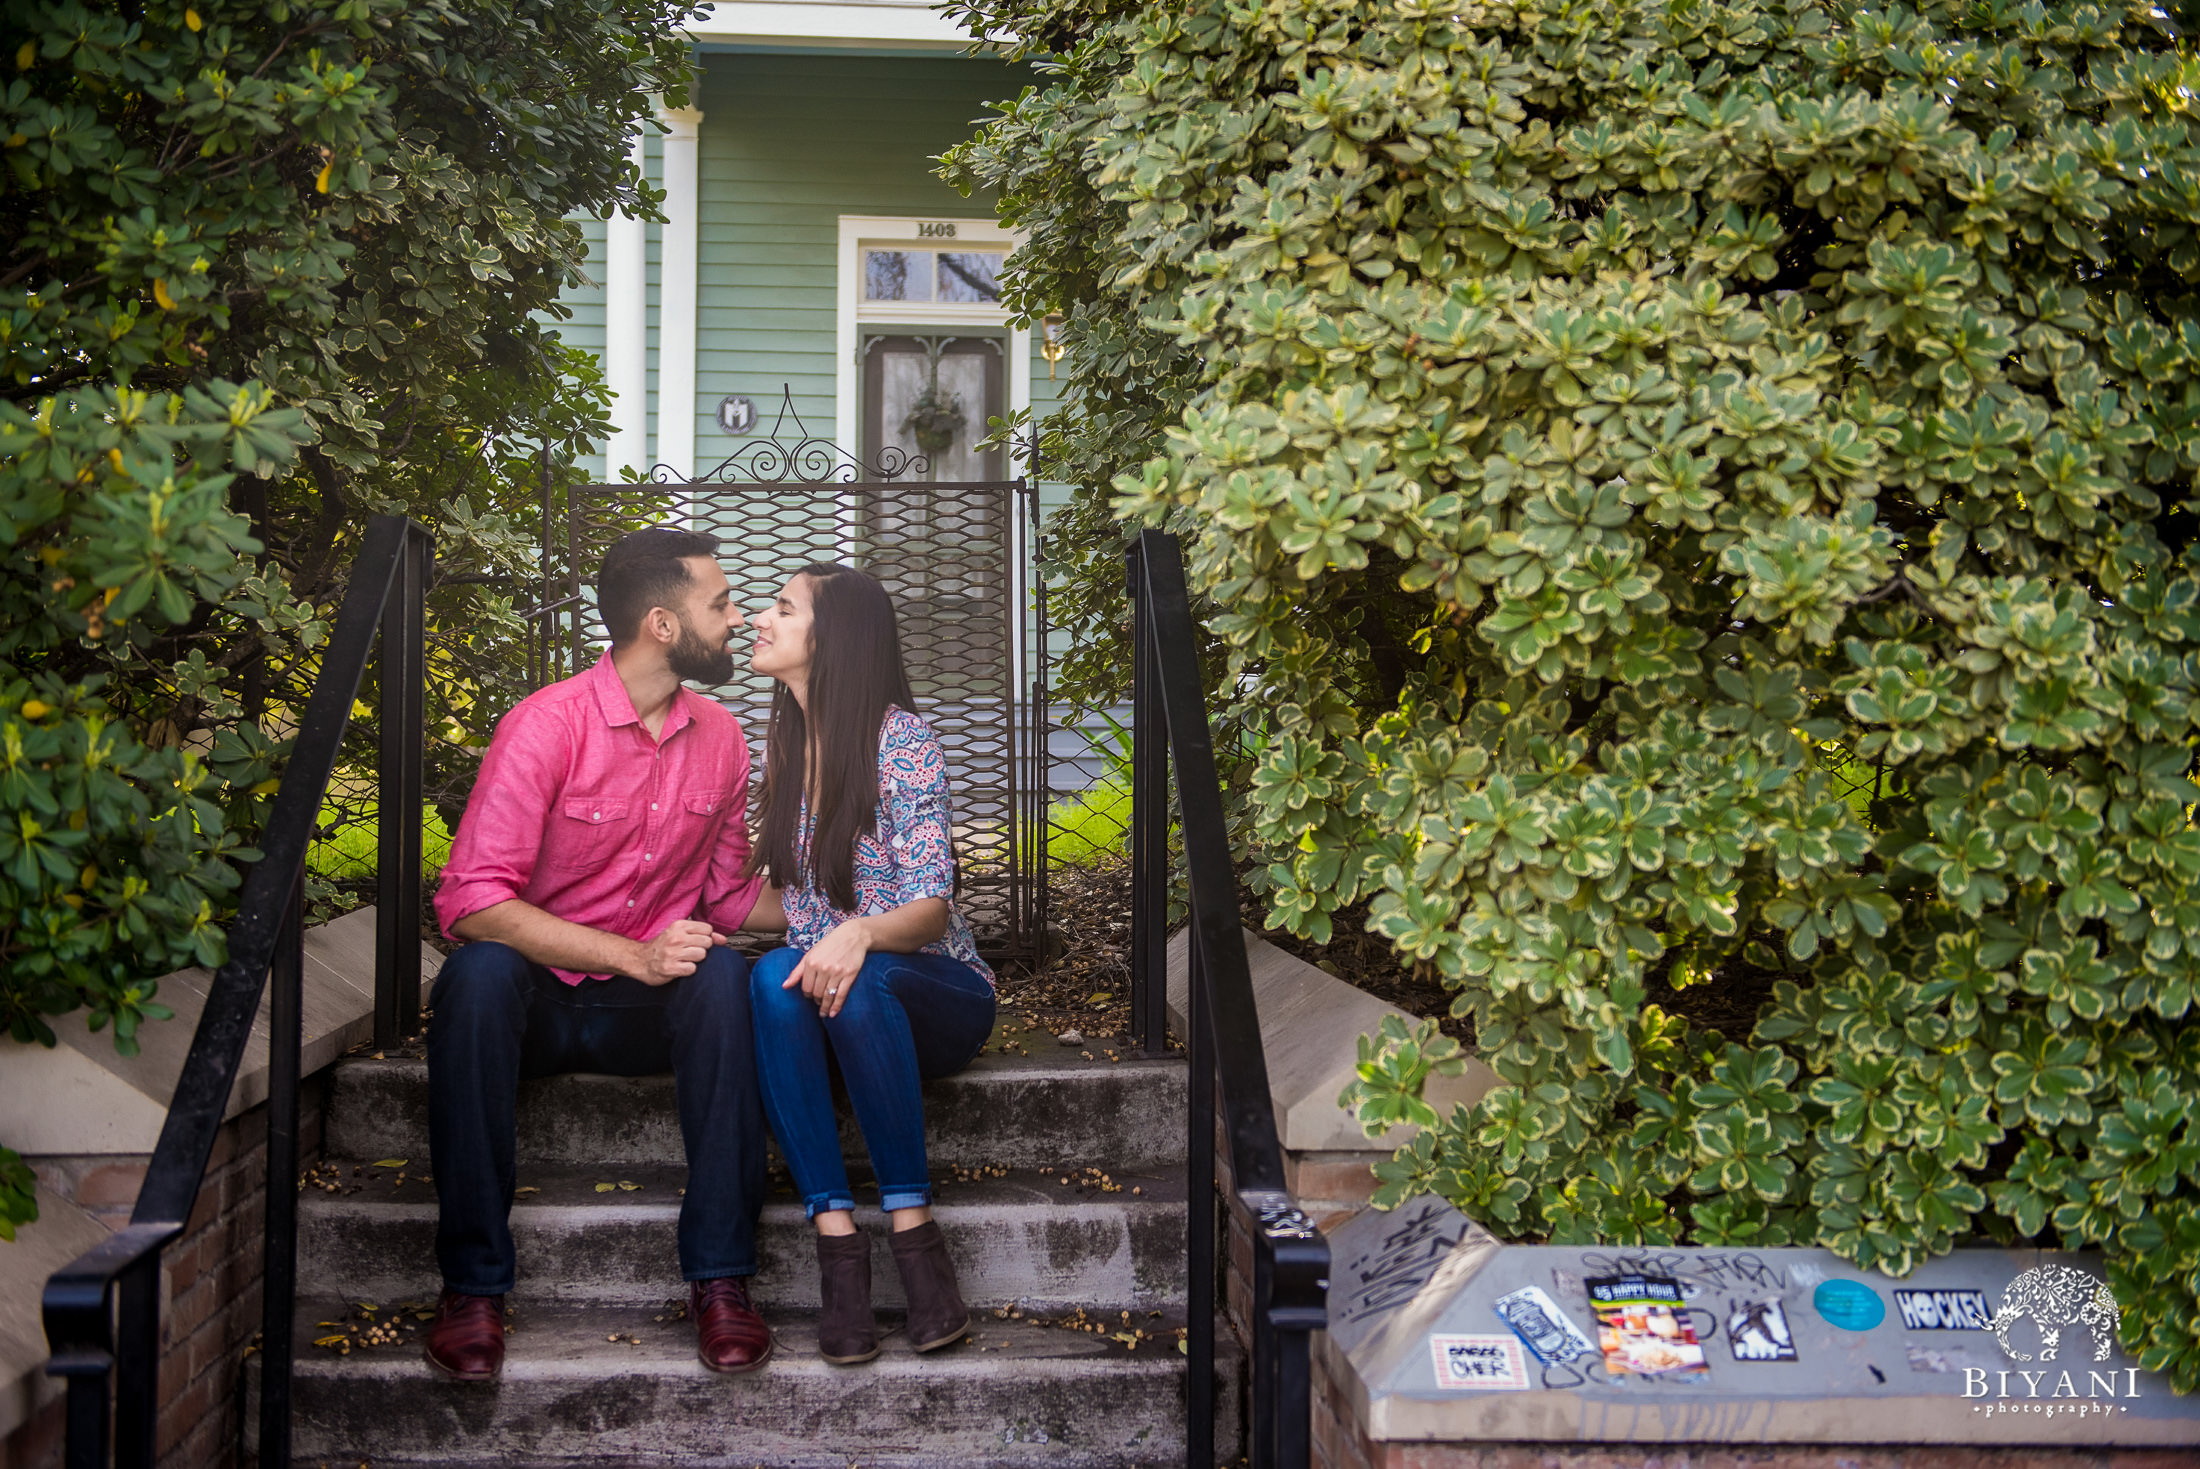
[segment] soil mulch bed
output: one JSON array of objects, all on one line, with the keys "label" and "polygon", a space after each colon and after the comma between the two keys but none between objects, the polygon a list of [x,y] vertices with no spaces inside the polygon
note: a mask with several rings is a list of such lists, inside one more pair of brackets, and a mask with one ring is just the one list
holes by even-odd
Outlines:
[{"label": "soil mulch bed", "polygon": [[1127,858],[1089,865],[1057,868],[1048,877],[1054,952],[1034,963],[1011,961],[996,965],[999,997],[1004,1008],[1016,1010],[1034,1027],[1056,1035],[1072,1029],[1091,1039],[1123,1037],[1130,1025],[1130,868]]},{"label": "soil mulch bed", "polygon": [[[1089,1038],[1116,1037],[1128,1030],[1130,871],[1127,859],[1055,870],[1050,879],[1051,915],[1060,950],[1038,964],[1012,962],[1000,966],[1000,999],[1052,1034],[1074,1028]],[[1451,1015],[1453,995],[1431,970],[1402,961],[1387,940],[1366,930],[1366,905],[1355,905],[1334,915],[1331,941],[1325,945],[1264,927],[1264,901],[1249,895],[1242,908],[1245,925],[1273,944],[1417,1018],[1439,1018],[1441,1031],[1472,1050],[1475,1035],[1471,1018]],[[1668,965],[1660,964],[1649,977],[1647,1001],[1729,1040],[1744,1045],[1780,974],[1751,965],[1738,956],[1721,965],[1709,980],[1676,990],[1667,983]]]},{"label": "soil mulch bed", "polygon": [[[1003,964],[999,975],[1001,1000],[1054,1033],[1073,1027],[1089,1037],[1121,1035],[1129,1026],[1130,868],[1126,859],[1106,863],[1057,869],[1050,875],[1051,918],[1061,949],[1040,965]],[[1265,939],[1335,976],[1418,1017],[1441,1017],[1444,1032],[1472,1046],[1471,1021],[1449,1015],[1451,996],[1432,975],[1419,975],[1399,960],[1386,940],[1364,931],[1365,911],[1361,909],[1340,913],[1330,945],[1324,946],[1274,930],[1264,932]],[[1250,897],[1243,907],[1246,927],[1262,932],[1262,903]]]}]

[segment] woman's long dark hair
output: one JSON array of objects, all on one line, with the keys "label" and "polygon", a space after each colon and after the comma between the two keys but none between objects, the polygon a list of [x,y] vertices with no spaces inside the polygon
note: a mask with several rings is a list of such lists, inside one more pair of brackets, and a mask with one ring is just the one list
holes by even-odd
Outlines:
[{"label": "woman's long dark hair", "polygon": [[[813,613],[806,712],[783,682],[775,687],[770,710],[759,838],[751,860],[751,872],[767,870],[780,887],[816,886],[843,913],[855,910],[854,859],[859,838],[876,833],[879,786],[878,755],[881,730],[889,705],[916,712],[902,655],[894,607],[883,585],[866,571],[836,563],[812,563],[796,573],[810,582]],[[813,835],[805,853],[799,835],[806,758],[815,730],[815,787],[808,793]]]}]

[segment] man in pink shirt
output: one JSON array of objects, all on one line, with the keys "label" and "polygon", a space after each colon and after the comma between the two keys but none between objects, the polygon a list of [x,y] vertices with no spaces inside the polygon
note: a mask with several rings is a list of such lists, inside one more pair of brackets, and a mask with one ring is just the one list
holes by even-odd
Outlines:
[{"label": "man in pink shirt", "polygon": [[747,1296],[766,1170],[745,964],[722,937],[748,920],[762,884],[746,873],[748,750],[738,721],[720,705],[683,687],[732,677],[731,635],[743,623],[708,535],[649,529],[625,537],[607,552],[595,590],[612,647],[592,668],[534,693],[500,721],[464,814],[434,905],[443,931],[462,945],[446,961],[433,990],[428,1042],[431,1157],[440,1210],[436,1249],[445,1285],[425,1349],[432,1365],[462,1382],[494,1379],[505,1355],[502,1298],[515,1284],[516,1256],[507,1218],[514,1194],[516,1090],[521,1079],[579,1070],[633,1076],[672,1070],[690,1174],[677,1233],[704,1365],[725,1373],[755,1369],[770,1355],[771,1338]]}]

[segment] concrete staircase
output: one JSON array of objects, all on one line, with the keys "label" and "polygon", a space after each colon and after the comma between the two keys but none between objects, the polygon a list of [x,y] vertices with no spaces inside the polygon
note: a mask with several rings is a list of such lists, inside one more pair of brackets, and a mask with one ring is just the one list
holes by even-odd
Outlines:
[{"label": "concrete staircase", "polygon": [[[561,1077],[527,1085],[521,1096],[516,1233],[520,1271],[504,1378],[493,1386],[449,1384],[419,1358],[420,1311],[436,1295],[423,1062],[346,1060],[333,1076],[322,1163],[301,1198],[294,1452],[298,1464],[878,1466],[1145,1466],[1183,1463],[1185,1070],[1179,1060],[1090,1060],[1046,1042],[1049,1054],[985,1056],[964,1074],[929,1087],[926,1102],[938,1209],[977,1319],[971,1341],[919,1359],[894,1329],[876,1363],[835,1369],[814,1356],[815,1266],[809,1231],[788,1185],[765,1208],[755,1295],[780,1344],[770,1365],[749,1377],[721,1378],[698,1364],[673,1244],[683,1166],[669,1078]],[[896,1324],[900,1289],[874,1213],[875,1285],[886,1324]],[[845,1133],[852,1159],[862,1152],[851,1124]]]}]

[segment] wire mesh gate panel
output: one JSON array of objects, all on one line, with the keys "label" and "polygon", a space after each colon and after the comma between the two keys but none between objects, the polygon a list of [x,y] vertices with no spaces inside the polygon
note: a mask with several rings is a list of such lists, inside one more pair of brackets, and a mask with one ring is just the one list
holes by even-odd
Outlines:
[{"label": "wire mesh gate panel", "polygon": [[[609,544],[633,530],[668,525],[715,534],[737,606],[752,610],[766,606],[789,576],[810,562],[843,562],[878,577],[893,600],[912,690],[941,745],[949,773],[960,880],[959,905],[984,946],[998,953],[1024,947],[1032,927],[1028,797],[1018,687],[1023,629],[1016,521],[1022,486],[1016,481],[907,481],[652,483],[571,487],[566,562],[576,583],[596,567]],[[744,644],[736,638],[736,678],[708,691],[741,719],[760,774],[772,681],[747,671]],[[590,661],[581,643],[600,644],[603,634],[590,609],[568,621],[575,669]],[[575,611],[592,599],[576,584]]]}]

